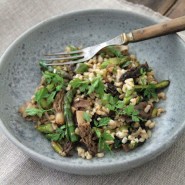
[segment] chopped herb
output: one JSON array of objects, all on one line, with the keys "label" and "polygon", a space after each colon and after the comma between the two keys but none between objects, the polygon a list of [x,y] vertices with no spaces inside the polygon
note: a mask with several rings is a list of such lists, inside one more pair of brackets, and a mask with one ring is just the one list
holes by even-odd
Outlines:
[{"label": "chopped herb", "polygon": [[86,113],[85,111],[83,114],[83,116],[84,120],[88,122],[90,122],[91,118],[90,114]]},{"label": "chopped herb", "polygon": [[54,141],[60,141],[65,138],[65,137],[67,134],[66,126],[64,125],[62,126],[61,127],[56,129],[55,133],[47,134],[46,137],[51,140]]},{"label": "chopped herb", "polygon": [[47,111],[47,110],[40,109],[34,108],[28,108],[27,107],[26,112],[29,116],[35,116],[42,117],[43,113]]},{"label": "chopped herb", "polygon": [[110,145],[105,142],[107,141],[111,141],[115,139],[111,136],[112,135],[106,132],[102,133],[101,132],[98,128],[96,128],[94,127],[95,132],[99,140],[98,145],[99,152],[100,151],[105,151],[103,150],[108,151],[110,152],[111,150],[110,146],[108,146]]},{"label": "chopped herb", "polygon": [[148,99],[152,98],[156,99],[157,98],[157,94],[156,89],[154,84],[149,84],[148,86],[144,91],[144,96],[148,98]]},{"label": "chopped herb", "polygon": [[58,84],[63,86],[64,84],[64,79],[58,74],[47,71],[46,70],[43,74],[43,76],[47,83],[50,84],[52,81],[56,86]]},{"label": "chopped herb", "polygon": [[50,94],[49,95],[47,99],[47,104],[50,105],[54,100],[55,94],[56,96],[57,91],[54,91]]},{"label": "chopped herb", "polygon": [[44,87],[40,89],[35,93],[35,101],[40,105],[41,98],[42,99],[48,97],[48,92],[46,88]]},{"label": "chopped herb", "polygon": [[139,116],[139,111],[137,110],[135,110],[134,105],[129,105],[127,106],[123,109],[124,110],[117,113],[125,115],[130,116],[133,121],[136,122],[140,121],[141,118]]},{"label": "chopped herb", "polygon": [[107,50],[114,55],[119,58],[122,58],[124,56],[121,52],[121,51],[112,46],[108,46],[110,47],[107,47]]},{"label": "chopped herb", "polygon": [[87,94],[90,94],[94,92],[95,91],[98,95],[99,93],[100,97],[104,95],[104,91],[105,87],[102,81],[101,77],[99,77],[95,78],[91,83],[91,87],[90,85],[89,90]]},{"label": "chopped herb", "polygon": [[101,96],[103,96],[105,87],[104,86],[104,85],[102,81],[101,77],[98,77],[94,78],[92,82],[85,80],[81,80],[77,78],[72,80],[71,82],[70,80],[70,85],[74,88],[80,88],[78,89],[82,92],[88,91],[87,94],[91,94],[91,93],[95,92]]},{"label": "chopped herb", "polygon": [[94,123],[95,126],[98,127],[107,126],[111,119],[109,117],[106,117],[102,118],[98,121],[95,120]]},{"label": "chopped herb", "polygon": [[87,81],[80,80],[79,78],[77,78],[73,79],[71,82],[70,80],[70,85],[74,88],[79,88],[81,92],[86,92],[84,91],[88,90],[88,86],[89,82]]},{"label": "chopped herb", "polygon": [[106,107],[110,110],[115,111],[117,102],[118,102],[118,98],[116,97],[114,97],[110,94],[104,94],[104,95],[101,100],[102,102],[105,106]]},{"label": "chopped herb", "polygon": [[114,144],[114,148],[118,149],[119,148],[122,146],[122,143],[120,139],[116,138],[115,137]]},{"label": "chopped herb", "polygon": [[90,94],[95,91],[96,87],[98,87],[100,79],[101,78],[95,78],[92,82],[90,87],[89,88],[88,93],[86,94]]}]

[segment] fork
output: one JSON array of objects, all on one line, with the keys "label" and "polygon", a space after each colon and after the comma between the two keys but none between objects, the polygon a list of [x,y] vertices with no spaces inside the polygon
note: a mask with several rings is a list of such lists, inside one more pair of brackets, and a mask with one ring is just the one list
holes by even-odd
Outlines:
[{"label": "fork", "polygon": [[[184,30],[185,28],[185,16],[183,16],[178,18],[170,20],[169,21],[157,24],[143,28],[138,29],[128,33],[123,33],[112,39],[102,43],[79,50],[68,52],[63,52],[47,54],[45,56],[49,57],[50,55],[50,58],[43,59],[41,60],[50,61],[71,60],[75,60],[73,61],[49,63],[45,64],[48,65],[58,65],[73,64],[77,63],[84,62],[90,59],[97,53],[102,49],[108,46],[115,45],[120,45],[127,44],[131,42],[136,42],[149,39],[152,38],[173,33]],[[75,56],[69,56],[73,54],[75,54]]]}]

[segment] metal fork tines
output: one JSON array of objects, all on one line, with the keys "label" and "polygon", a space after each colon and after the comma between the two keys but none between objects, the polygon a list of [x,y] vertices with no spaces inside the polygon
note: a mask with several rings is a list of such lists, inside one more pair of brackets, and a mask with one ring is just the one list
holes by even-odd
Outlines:
[{"label": "metal fork tines", "polygon": [[[84,62],[90,59],[97,53],[102,49],[108,46],[113,45],[120,45],[124,43],[123,40],[123,36],[121,35],[118,36],[108,41],[104,42],[100,44],[89,47],[79,50],[68,52],[63,52],[48,54],[44,56],[50,57],[42,60],[49,61],[55,61],[55,62],[51,63],[45,65],[58,65],[73,64],[77,63]],[[56,61],[59,61],[61,62],[56,62]]]}]

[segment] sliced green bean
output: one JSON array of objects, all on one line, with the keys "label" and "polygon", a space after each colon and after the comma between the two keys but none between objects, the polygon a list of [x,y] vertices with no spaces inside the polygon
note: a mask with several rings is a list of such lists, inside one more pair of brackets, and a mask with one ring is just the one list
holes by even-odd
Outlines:
[{"label": "sliced green bean", "polygon": [[40,125],[36,127],[37,130],[42,133],[53,133],[54,130],[51,123],[47,123],[49,124]]}]

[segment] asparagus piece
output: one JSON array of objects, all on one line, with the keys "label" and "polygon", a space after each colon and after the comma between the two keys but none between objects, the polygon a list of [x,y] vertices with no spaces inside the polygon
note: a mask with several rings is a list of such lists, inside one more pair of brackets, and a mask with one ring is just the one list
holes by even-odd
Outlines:
[{"label": "asparagus piece", "polygon": [[157,108],[154,108],[152,112],[152,118],[156,117],[157,115]]},{"label": "asparagus piece", "polygon": [[123,100],[123,101],[125,105],[129,104],[129,103],[132,98],[133,94],[133,90],[127,90],[125,94],[125,96]]},{"label": "asparagus piece", "polygon": [[73,90],[68,91],[65,96],[64,99],[64,115],[66,123],[67,130],[69,138],[71,142],[74,142],[78,141],[78,137],[75,133],[75,124],[73,120],[73,115],[71,109],[71,104],[76,91],[76,90],[73,89]]},{"label": "asparagus piece", "polygon": [[44,133],[53,133],[54,130],[51,123],[47,123],[49,124],[41,125],[37,126],[36,128],[39,132]]},{"label": "asparagus piece", "polygon": [[55,152],[56,152],[62,156],[65,157],[66,155],[66,154],[63,150],[62,146],[57,142],[52,141],[51,144],[51,145]]},{"label": "asparagus piece", "polygon": [[121,58],[110,58],[105,61],[101,64],[101,69],[104,69],[110,65],[112,66],[121,65],[127,62],[128,61],[128,57],[125,57]]},{"label": "asparagus piece", "polygon": [[[168,80],[164,80],[156,84],[153,84],[153,87],[156,89],[166,88],[170,83],[170,81]],[[149,86],[150,85],[135,85],[134,88],[136,91],[139,90],[147,89]]]},{"label": "asparagus piece", "polygon": [[40,61],[39,64],[41,68],[42,71],[45,71],[46,70],[50,72],[54,72],[56,70],[57,75],[58,74],[64,78],[71,79],[73,78],[66,72],[62,70],[57,70],[55,68],[51,66],[47,66],[43,61]]}]

